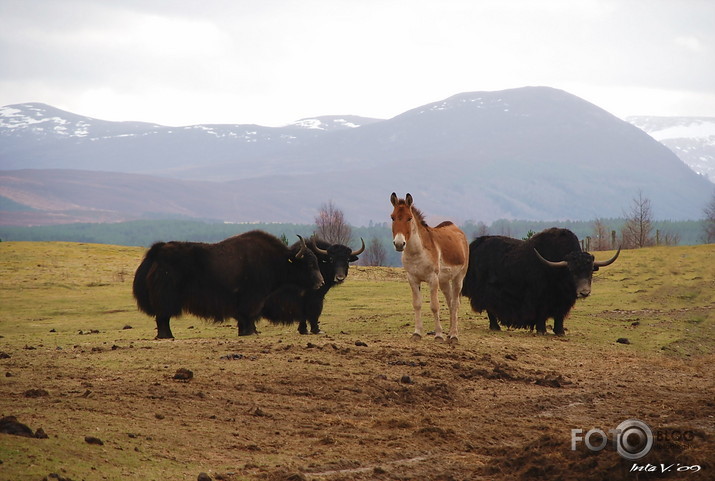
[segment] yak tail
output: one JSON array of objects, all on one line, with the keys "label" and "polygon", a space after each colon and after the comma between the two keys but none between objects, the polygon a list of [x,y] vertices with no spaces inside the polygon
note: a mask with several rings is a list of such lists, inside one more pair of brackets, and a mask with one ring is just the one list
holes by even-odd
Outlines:
[{"label": "yak tail", "polygon": [[477,263],[475,252],[478,247],[487,237],[480,237],[469,244],[469,259],[467,272],[464,278],[461,295],[471,299],[474,295],[474,288],[476,287],[477,277],[477,270],[476,261]]},{"label": "yak tail", "polygon": [[152,275],[157,267],[157,254],[164,244],[161,242],[153,245],[146,254],[136,271],[133,283],[133,294],[138,306],[139,310],[151,316],[157,315],[156,308],[151,301],[150,290],[150,283]]}]

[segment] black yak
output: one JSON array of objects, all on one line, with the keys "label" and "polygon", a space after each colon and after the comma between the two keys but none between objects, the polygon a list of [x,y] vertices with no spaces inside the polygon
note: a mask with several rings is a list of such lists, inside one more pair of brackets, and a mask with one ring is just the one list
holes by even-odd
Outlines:
[{"label": "black yak", "polygon": [[136,271],[133,286],[133,292],[139,309],[148,315],[156,317],[157,338],[173,338],[170,326],[170,318],[179,316],[183,313],[190,313],[205,319],[221,322],[228,318],[237,319],[239,335],[248,335],[256,332],[255,321],[260,317],[265,301],[271,293],[288,284],[307,290],[320,288],[324,282],[314,253],[301,241],[291,249],[273,235],[260,231],[251,231],[214,244],[187,242],[156,243],[149,250]]},{"label": "black yak", "polygon": [[576,235],[567,229],[550,228],[524,241],[502,236],[481,236],[470,244],[470,258],[468,271],[463,284],[462,294],[470,299],[472,309],[478,313],[486,309],[492,330],[500,330],[499,324],[509,327],[536,329],[540,333],[546,333],[546,319],[554,318],[554,334],[564,335],[563,322],[578,298],[584,298],[590,295],[593,272],[614,262],[619,255],[620,249],[610,260],[595,262],[591,254],[582,251]]},{"label": "black yak", "polygon": [[287,284],[276,291],[266,300],[263,311],[261,315],[272,323],[291,324],[299,320],[298,332],[302,334],[309,334],[307,324],[310,323],[310,333],[317,334],[321,332],[319,325],[319,318],[322,312],[326,294],[334,286],[343,282],[348,275],[349,263],[357,261],[358,257],[365,249],[365,245],[361,238],[362,247],[355,251],[342,244],[332,244],[319,239],[313,239],[307,244],[318,258],[318,264],[324,280],[323,286],[316,290],[306,290],[294,285]]}]

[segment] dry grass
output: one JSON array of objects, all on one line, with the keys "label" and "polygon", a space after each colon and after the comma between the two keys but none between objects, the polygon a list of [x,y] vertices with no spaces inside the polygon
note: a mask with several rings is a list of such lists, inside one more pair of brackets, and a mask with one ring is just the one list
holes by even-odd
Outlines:
[{"label": "dry grass", "polygon": [[[597,273],[592,297],[578,305],[566,323],[567,337],[537,336],[525,331],[489,332],[486,317],[470,312],[463,302],[460,344],[454,348],[427,339],[417,344],[408,340],[413,328],[409,289],[401,269],[352,267],[347,283],[330,292],[322,320],[325,336],[299,336],[295,329],[259,323],[260,336],[237,338],[235,325],[211,325],[189,316],[172,322],[176,341],[155,341],[153,321],[135,310],[130,283],[143,249],[62,243],[0,243],[0,350],[10,356],[0,360],[0,416],[13,415],[33,429],[44,428],[48,440],[0,434],[0,480],[38,480],[53,472],[73,480],[195,480],[201,471],[221,480],[486,479],[636,479],[625,462],[610,447],[597,454],[570,449],[571,428],[612,428],[627,418],[638,418],[666,434],[668,429],[693,431],[689,442],[660,442],[640,464],[668,462],[703,465],[699,480],[713,476],[715,415],[713,362],[715,358],[715,246],[660,248],[624,252],[616,264]],[[191,380],[173,379],[180,367],[194,372]],[[87,444],[85,436],[98,437],[104,445]],[[631,344],[614,342],[626,336]]]}]

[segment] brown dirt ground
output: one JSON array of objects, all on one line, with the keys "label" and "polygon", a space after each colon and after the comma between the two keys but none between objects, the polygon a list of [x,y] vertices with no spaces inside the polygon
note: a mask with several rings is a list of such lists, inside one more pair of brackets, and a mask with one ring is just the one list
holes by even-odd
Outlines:
[{"label": "brown dirt ground", "polygon": [[[83,335],[74,346],[34,345],[8,353],[11,357],[0,360],[0,415],[15,415],[34,429],[42,427],[51,439],[26,441],[63,444],[66,458],[54,460],[59,473],[70,479],[174,479],[172,473],[184,472],[182,479],[195,479],[201,470],[221,480],[508,480],[537,479],[570,480],[715,479],[715,393],[714,355],[682,359],[659,355],[634,354],[624,344],[586,349],[568,337],[537,336],[521,331],[472,335],[455,347],[425,339],[417,343],[398,336],[357,338],[349,334],[235,338],[235,327],[218,327],[215,338],[162,341],[123,339],[109,342],[99,335]],[[662,435],[650,453],[636,464],[675,465],[668,473],[629,472],[634,462],[621,459],[611,443],[601,452],[591,453],[582,446],[571,451],[571,429],[611,429],[630,417],[642,420]],[[5,466],[17,470],[16,462],[40,463],[31,457],[5,457]],[[701,465],[701,472],[676,472],[678,466]],[[173,379],[181,367],[193,372],[191,379]],[[87,434],[101,439],[105,444],[89,446],[83,439]],[[677,432],[690,432],[689,440],[677,440]],[[0,433],[0,446],[9,439]]]}]

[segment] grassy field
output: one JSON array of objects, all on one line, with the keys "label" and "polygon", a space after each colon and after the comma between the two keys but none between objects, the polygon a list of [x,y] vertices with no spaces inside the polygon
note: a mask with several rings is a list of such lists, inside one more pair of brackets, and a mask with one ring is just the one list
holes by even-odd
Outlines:
[{"label": "grassy field", "polygon": [[[39,480],[51,473],[70,480],[194,480],[201,471],[222,480],[386,479],[651,479],[652,473],[631,473],[632,463],[620,458],[611,446],[598,453],[571,449],[571,428],[610,430],[626,419],[638,418],[663,435],[649,455],[637,463],[699,465],[700,472],[667,472],[674,479],[715,479],[715,377],[715,245],[654,248],[623,252],[616,263],[595,273],[592,297],[578,303],[565,323],[566,337],[540,336],[524,331],[489,332],[486,316],[471,312],[465,300],[460,313],[460,345],[452,347],[429,340],[410,342],[413,325],[409,287],[400,268],[351,267],[347,282],[329,293],[321,322],[325,335],[299,336],[295,327],[273,326],[261,320],[257,337],[237,338],[235,323],[213,324],[188,316],[171,321],[175,341],[156,341],[154,321],[137,311],[130,291],[134,272],[144,249],[90,244],[5,242],[0,243],[0,417],[13,416],[34,430],[43,428],[47,440],[0,434],[0,480]],[[181,367],[194,373],[190,381],[173,378]],[[88,435],[102,440],[102,445],[85,442]],[[690,432],[688,440],[675,439],[678,432]]]}]

